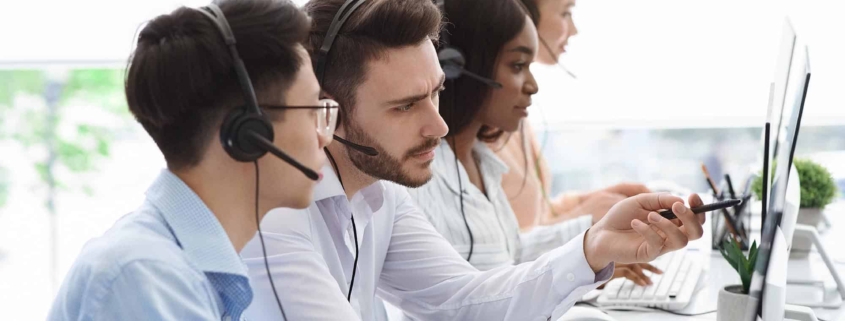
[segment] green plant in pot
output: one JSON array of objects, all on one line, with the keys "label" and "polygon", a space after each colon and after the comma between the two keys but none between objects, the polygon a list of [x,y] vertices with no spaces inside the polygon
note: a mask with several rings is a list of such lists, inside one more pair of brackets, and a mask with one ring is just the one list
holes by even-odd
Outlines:
[{"label": "green plant in pot", "polygon": [[[798,175],[800,184],[800,207],[797,223],[816,227],[820,223],[823,209],[834,200],[838,194],[836,184],[831,174],[826,168],[815,162],[805,159],[796,159],[793,163]],[[800,257],[807,256],[812,245],[811,239],[795,236],[792,242],[791,257]],[[752,189],[758,199],[762,199],[762,182],[761,175],[759,175],[753,182]],[[772,171],[774,174],[777,164],[774,164]]]},{"label": "green plant in pot", "polygon": [[723,257],[740,276],[741,284],[737,285],[728,285],[720,290],[717,303],[717,320],[724,321],[742,320],[745,316],[746,310],[750,302],[757,299],[748,296],[752,276],[756,263],[759,248],[758,248],[755,240],[746,257],[738,243],[730,239],[724,243],[720,251]]}]

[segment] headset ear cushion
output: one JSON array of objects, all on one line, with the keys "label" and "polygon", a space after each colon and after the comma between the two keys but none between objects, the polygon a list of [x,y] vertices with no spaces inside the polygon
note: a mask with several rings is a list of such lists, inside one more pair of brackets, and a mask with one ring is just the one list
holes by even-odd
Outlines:
[{"label": "headset ear cushion", "polygon": [[224,149],[233,159],[243,162],[251,162],[256,160],[265,155],[268,151],[253,143],[249,136],[252,132],[256,133],[272,142],[274,139],[274,133],[272,125],[265,117],[248,112],[243,108],[237,108],[228,114],[221,127],[220,136],[221,143]]},{"label": "headset ear cushion", "polygon": [[438,52],[438,59],[447,79],[456,79],[460,77],[463,71],[465,64],[465,59],[462,53],[458,50],[452,47],[446,47]]}]

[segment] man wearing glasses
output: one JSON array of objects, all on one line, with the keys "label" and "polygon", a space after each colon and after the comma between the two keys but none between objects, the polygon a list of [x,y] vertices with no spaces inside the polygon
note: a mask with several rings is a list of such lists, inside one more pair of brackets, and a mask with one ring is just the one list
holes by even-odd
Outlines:
[{"label": "man wearing glasses", "polygon": [[[291,3],[271,0],[228,0],[199,9],[181,8],[151,20],[140,33],[126,79],[126,93],[129,109],[159,147],[167,164],[148,190],[142,206],[123,217],[102,236],[88,242],[69,271],[52,306],[48,320],[239,320],[253,298],[246,267],[237,254],[257,232],[257,221],[273,207],[304,208],[311,202],[312,192],[320,173],[313,171],[326,163],[322,148],[331,141],[337,114],[337,103],[318,100],[320,89],[310,65],[310,59],[302,44],[308,33],[308,18]],[[269,152],[285,160],[265,155]]]},{"label": "man wearing glasses", "polygon": [[[434,46],[441,23],[440,11],[431,1],[383,0],[311,0],[303,8],[313,20],[308,47],[325,95],[338,101],[342,109],[336,140],[325,149],[332,166],[323,167],[324,178],[315,189],[314,200],[307,209],[274,209],[261,223],[267,254],[257,236],[242,251],[257,296],[245,315],[253,320],[385,320],[386,312],[378,296],[403,310],[409,316],[418,320],[537,320],[560,316],[584,294],[600,285],[612,275],[615,262],[628,263],[649,261],[666,252],[676,250],[702,235],[702,222],[683,206],[683,200],[666,195],[646,194],[623,201],[586,233],[529,263],[481,272],[469,265],[435,229],[409,197],[404,186],[419,187],[432,177],[430,167],[440,140],[449,130],[438,112],[438,93],[442,90],[445,78]],[[671,207],[682,220],[673,223],[650,211]],[[696,196],[691,203],[701,202]]]}]

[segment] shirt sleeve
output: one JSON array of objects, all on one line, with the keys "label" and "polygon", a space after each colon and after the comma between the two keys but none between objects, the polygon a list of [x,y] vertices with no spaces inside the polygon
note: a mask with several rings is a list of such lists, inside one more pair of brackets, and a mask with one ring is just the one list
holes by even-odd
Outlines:
[{"label": "shirt sleeve", "polygon": [[441,235],[437,233],[425,217],[409,199],[407,192],[403,189],[399,192],[393,231],[377,291],[381,297],[400,308],[412,318],[422,320],[532,320],[552,318],[557,319],[581,297],[609,279],[613,271],[612,263],[597,274],[593,272],[586,261],[583,250],[584,233],[579,234],[570,242],[542,256],[532,262],[480,272],[464,260]]},{"label": "shirt sleeve", "polygon": [[[267,263],[286,317],[290,320],[360,320],[360,317],[351,306],[339,288],[324,259],[314,247],[312,238],[310,214],[299,210],[277,209],[268,213],[262,222],[263,234],[267,255]],[[254,298],[244,315],[248,320],[284,320],[279,309],[267,272],[258,237],[254,237],[241,254],[248,267],[250,283],[254,293]]]},{"label": "shirt sleeve", "polygon": [[563,245],[590,228],[592,221],[592,217],[588,215],[584,215],[577,218],[560,222],[554,225],[536,226],[529,231],[520,233],[521,252],[520,253],[519,262],[527,262],[535,260],[543,254]]},{"label": "shirt sleeve", "polygon": [[88,278],[80,278],[86,282],[74,282],[65,293],[70,295],[64,295],[57,300],[53,307],[49,320],[218,320],[217,309],[213,299],[208,296],[203,284],[185,277],[186,272],[162,262],[148,261],[134,261],[120,268],[113,276],[108,273],[99,273]]}]

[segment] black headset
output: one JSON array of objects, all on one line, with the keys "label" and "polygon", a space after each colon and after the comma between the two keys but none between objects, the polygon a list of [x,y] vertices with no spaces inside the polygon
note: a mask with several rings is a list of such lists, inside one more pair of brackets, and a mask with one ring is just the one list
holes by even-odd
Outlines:
[{"label": "black headset", "polygon": [[245,101],[243,108],[237,108],[232,110],[223,121],[220,132],[220,141],[225,151],[234,159],[241,162],[254,162],[269,152],[298,169],[311,180],[318,180],[318,174],[313,170],[306,167],[277,148],[273,145],[274,135],[273,126],[259,108],[254,89],[243,61],[240,57],[237,50],[235,37],[221,9],[213,3],[197,11],[199,11],[212,20],[219,30],[224,41],[228,48],[233,60],[233,64]]},{"label": "black headset", "polygon": [[[449,40],[450,35],[444,26],[439,34],[440,42],[440,47],[438,51],[438,59],[446,78],[454,87],[454,81],[462,76],[467,76],[495,89],[502,88],[502,84],[490,79],[469,71],[465,69],[466,59],[462,52],[457,48],[451,46]],[[455,155],[455,164],[458,183],[458,191],[460,202],[460,207],[462,216],[469,238],[470,247],[466,260],[469,262],[472,256],[474,247],[474,236],[466,218],[463,198],[464,190],[462,184],[459,163],[456,153]],[[438,0],[436,4],[440,7],[443,18],[447,18],[447,11],[445,5],[445,0]],[[454,102],[456,95],[452,95],[453,100],[453,104],[452,108],[457,108]],[[453,139],[452,143],[454,146],[455,142]]]},{"label": "black headset", "polygon": [[232,30],[221,9],[216,4],[211,4],[198,10],[212,21],[219,30],[232,57],[234,69],[245,100],[245,107],[233,109],[223,121],[220,132],[220,141],[227,154],[234,159],[241,162],[255,162],[256,180],[255,212],[257,228],[261,243],[266,271],[277,303],[283,318],[287,318],[277,293],[273,278],[270,273],[265,246],[258,216],[258,202],[259,176],[257,160],[269,152],[301,171],[304,175],[313,180],[317,180],[319,176],[315,171],[304,166],[273,145],[274,135],[273,126],[258,106],[256,95],[244,63],[240,57],[236,47],[236,41]]},{"label": "black headset", "polygon": [[[347,0],[340,8],[334,17],[328,29],[318,53],[315,73],[322,88],[324,84],[325,72],[328,60],[328,55],[334,42],[346,20],[353,14],[355,10],[365,2],[365,0]],[[334,134],[334,139],[348,147],[369,156],[377,156],[379,153],[375,148],[354,143],[344,139]]]},{"label": "black headset", "polygon": [[[450,46],[449,39],[449,33],[444,26],[441,30],[440,35],[440,47],[438,51],[438,59],[447,80],[452,80],[460,78],[462,76],[466,76],[479,81],[493,88],[502,88],[501,84],[493,80],[469,71],[465,69],[466,60],[464,54],[457,48]],[[438,0],[437,3],[441,10],[443,18],[446,18],[446,13],[445,0]]]},{"label": "black headset", "polygon": [[[339,9],[332,21],[318,53],[315,73],[321,86],[324,84],[325,71],[328,59],[328,55],[334,42],[346,20],[353,14],[355,10],[363,4],[366,0],[347,0]],[[353,269],[347,296],[347,300],[351,302],[351,296],[357,271],[359,253],[359,249],[357,229],[354,219],[354,215],[350,215],[355,245],[355,258],[353,264]],[[334,139],[348,147],[371,157],[379,154],[375,148],[361,145],[348,141],[334,134]],[[339,170],[333,157],[326,147],[325,151],[333,166],[337,171],[338,181],[343,189],[343,182]]]}]

